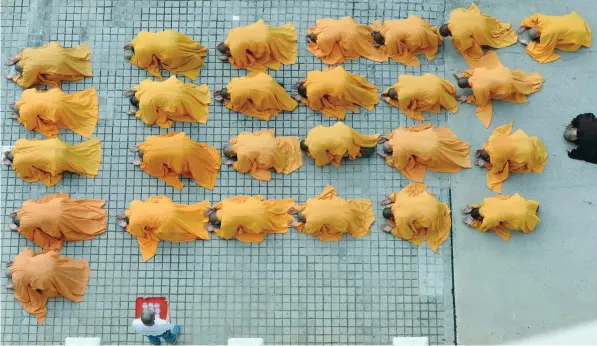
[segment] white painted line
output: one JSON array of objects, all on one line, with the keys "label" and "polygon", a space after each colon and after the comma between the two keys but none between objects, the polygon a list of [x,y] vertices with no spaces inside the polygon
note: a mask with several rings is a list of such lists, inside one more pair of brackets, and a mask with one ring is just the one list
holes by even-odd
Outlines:
[{"label": "white painted line", "polygon": [[83,338],[71,337],[67,337],[65,340],[65,346],[96,346],[101,344],[101,339],[99,338]]},{"label": "white painted line", "polygon": [[429,345],[427,337],[394,337],[393,340],[393,346],[425,346]]},{"label": "white painted line", "polygon": [[229,338],[228,341],[228,346],[260,346],[264,345],[264,340],[261,338]]},{"label": "white painted line", "polygon": [[240,20],[240,16],[234,15],[232,18],[232,20],[236,21]]}]

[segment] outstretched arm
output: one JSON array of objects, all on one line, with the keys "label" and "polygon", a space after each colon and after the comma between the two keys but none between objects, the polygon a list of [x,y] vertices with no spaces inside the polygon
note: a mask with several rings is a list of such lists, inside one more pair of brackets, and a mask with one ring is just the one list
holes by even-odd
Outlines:
[{"label": "outstretched arm", "polygon": [[591,148],[587,146],[580,146],[577,148],[568,150],[568,156],[573,159],[579,160],[583,160],[587,162],[597,164],[597,148]]}]

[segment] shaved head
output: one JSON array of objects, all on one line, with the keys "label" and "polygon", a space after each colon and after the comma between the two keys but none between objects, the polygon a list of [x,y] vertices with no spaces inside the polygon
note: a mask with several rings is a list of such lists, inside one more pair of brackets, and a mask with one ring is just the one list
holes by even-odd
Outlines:
[{"label": "shaved head", "polygon": [[398,94],[395,88],[391,87],[393,88],[389,88],[386,95],[390,98],[396,100],[398,98]]},{"label": "shaved head", "polygon": [[383,150],[386,154],[390,154],[393,153],[393,150],[389,142],[389,141],[385,142],[384,142],[382,146]]},{"label": "shaved head", "polygon": [[214,212],[209,215],[209,222],[214,225],[219,225],[220,223],[220,221],[217,216],[217,212]]},{"label": "shaved head", "polygon": [[483,149],[480,151],[479,158],[487,162],[490,162],[490,157],[487,151]]},{"label": "shaved head", "polygon": [[467,77],[462,77],[457,79],[457,83],[459,87],[464,89],[465,88],[469,88],[471,87],[469,83],[469,78]]},{"label": "shaved head", "polygon": [[302,211],[298,213],[297,216],[298,221],[304,223],[307,221],[305,216]]},{"label": "shaved head", "polygon": [[385,44],[385,40],[381,33],[378,31],[373,31],[372,34],[372,36],[375,42],[380,45],[384,45]]},{"label": "shaved head", "polygon": [[536,28],[532,28],[528,31],[529,39],[535,41],[539,41],[540,37],[540,33],[538,29]]},{"label": "shaved head", "polygon": [[224,55],[230,54],[229,53],[229,49],[223,41],[216,46],[216,47],[219,52]]},{"label": "shaved head", "polygon": [[224,155],[227,157],[232,158],[237,156],[238,155],[234,152],[233,147],[232,145],[228,143],[223,148]]},{"label": "shaved head", "polygon": [[567,141],[574,142],[578,139],[578,132],[577,128],[572,127],[565,130],[564,135],[564,137]]},{"label": "shaved head", "polygon": [[15,65],[15,69],[17,72],[21,72],[23,71],[23,67],[22,67],[20,62]]},{"label": "shaved head", "polygon": [[481,216],[480,212],[480,208],[473,208],[470,214],[473,219],[478,220],[483,220],[483,216]]},{"label": "shaved head", "polygon": [[304,82],[300,82],[299,86],[298,86],[297,90],[300,96],[304,98],[307,98],[307,91],[305,85],[304,87]]},{"label": "shaved head", "polygon": [[383,209],[382,214],[385,219],[392,220],[394,219],[394,216],[391,208],[389,207],[387,207]]},{"label": "shaved head", "polygon": [[303,140],[300,142],[300,146],[301,150],[308,153],[309,151],[309,149],[305,142],[305,140]]},{"label": "shaved head", "polygon": [[444,24],[439,28],[439,32],[441,36],[446,37],[451,36],[452,34],[448,26],[448,24]]},{"label": "shaved head", "polygon": [[317,37],[314,33],[311,33],[307,34],[307,36],[312,42],[316,43],[317,41]]}]

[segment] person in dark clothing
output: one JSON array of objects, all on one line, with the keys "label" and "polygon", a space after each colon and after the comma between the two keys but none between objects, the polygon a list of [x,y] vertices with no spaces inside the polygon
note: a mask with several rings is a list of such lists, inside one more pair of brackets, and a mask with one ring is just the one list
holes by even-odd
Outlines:
[{"label": "person in dark clothing", "polygon": [[573,159],[579,160],[583,160],[587,162],[597,164],[597,117],[592,113],[585,113],[579,115],[573,119],[564,132],[564,138],[578,146],[574,149],[568,149],[568,156]]}]

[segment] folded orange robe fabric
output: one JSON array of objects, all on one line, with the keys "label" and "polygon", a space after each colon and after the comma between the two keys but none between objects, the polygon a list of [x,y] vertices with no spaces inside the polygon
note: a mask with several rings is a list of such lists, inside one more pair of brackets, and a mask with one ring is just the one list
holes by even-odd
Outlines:
[{"label": "folded orange robe fabric", "polygon": [[160,70],[161,67],[173,73],[182,75],[192,80],[196,79],[204,62],[202,58],[207,56],[207,49],[197,42],[188,36],[172,30],[167,30],[156,33],[144,31],[140,31],[135,38],[131,41],[134,51],[134,53],[130,60],[132,64],[146,70],[152,75],[163,80]]},{"label": "folded orange robe fabric", "polygon": [[90,88],[86,90],[68,94],[56,87],[46,91],[39,90],[31,88],[24,91],[21,96],[20,100],[15,103],[19,114],[18,120],[27,130],[39,132],[47,137],[52,138],[57,137],[60,129],[68,129],[84,137],[90,138],[96,127],[98,119],[98,100],[97,93],[95,88]]},{"label": "folded orange robe fabric", "polygon": [[91,52],[87,44],[83,44],[77,47],[69,48],[64,48],[57,42],[51,42],[37,48],[26,48],[15,57],[23,70],[21,74],[11,79],[23,88],[29,88],[38,84],[53,86],[58,86],[61,81],[76,81],[81,80],[87,77],[93,76],[90,62]]},{"label": "folded orange robe fabric", "polygon": [[161,240],[173,242],[190,242],[198,239],[207,240],[211,239],[205,226],[208,221],[208,217],[204,215],[210,204],[208,200],[189,205],[175,204],[167,196],[155,196],[143,201],[136,200],[132,201],[125,214],[128,219],[128,225],[126,229],[131,235],[137,237],[144,262],[156,255],[158,245]]},{"label": "folded orange robe fabric", "polygon": [[63,172],[67,171],[93,178],[98,174],[101,162],[102,149],[99,138],[94,138],[79,144],[73,146],[63,142],[57,138],[52,139],[42,140],[35,139],[31,140],[23,139],[18,139],[12,151],[14,158],[12,165],[13,169],[20,178],[28,182],[43,182],[46,186],[51,187],[57,184],[62,178]]},{"label": "folded orange robe fabric", "polygon": [[214,206],[218,220],[221,222],[220,228],[215,231],[218,236],[227,240],[234,238],[242,242],[253,243],[263,242],[268,234],[281,233],[288,233],[288,223],[294,219],[288,212],[294,204],[294,199],[268,200],[263,201],[263,196],[258,195],[256,196],[238,196],[225,199]]},{"label": "folded orange robe fabric", "polygon": [[533,172],[540,174],[544,168],[548,158],[548,153],[542,141],[537,136],[529,137],[525,132],[520,129],[512,134],[512,122],[495,129],[484,146],[482,147],[489,155],[491,163],[485,166],[488,168],[487,181],[487,185],[489,189],[495,192],[501,192],[502,188],[502,184],[508,177],[510,172],[515,173],[528,173]]},{"label": "folded orange robe fabric", "polygon": [[331,163],[338,168],[342,159],[346,153],[351,161],[361,156],[360,149],[363,147],[375,147],[380,134],[370,135],[363,135],[341,122],[339,122],[330,127],[320,125],[311,129],[306,137],[305,142],[309,149],[308,155],[315,160],[316,166],[324,166]]},{"label": "folded orange robe fabric", "polygon": [[410,180],[420,183],[424,180],[426,169],[439,172],[454,173],[459,171],[463,168],[471,168],[469,155],[470,144],[460,140],[448,127],[435,128],[429,123],[404,128],[400,126],[386,136],[393,151],[391,155],[385,158],[387,164],[395,168]]},{"label": "folded orange robe fabric", "polygon": [[140,167],[146,173],[161,180],[179,190],[184,186],[178,175],[191,178],[199,185],[210,190],[214,188],[221,163],[221,156],[217,149],[209,146],[205,143],[198,143],[183,133],[172,132],[170,133],[146,137],[146,140],[138,145],[139,150],[143,153],[143,158]]},{"label": "folded orange robe fabric", "polygon": [[14,262],[9,269],[14,286],[14,297],[21,304],[25,311],[35,316],[39,324],[43,324],[47,314],[47,304],[48,298],[63,297],[74,302],[82,302],[86,291],[90,274],[90,268],[87,259],[78,260],[68,257],[61,257],[59,253],[54,251],[43,251],[37,254],[30,248],[25,248],[14,258]]}]

